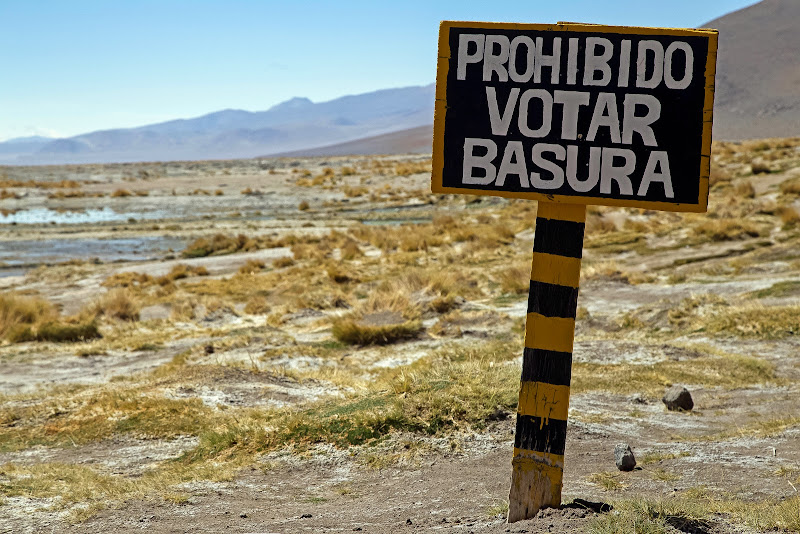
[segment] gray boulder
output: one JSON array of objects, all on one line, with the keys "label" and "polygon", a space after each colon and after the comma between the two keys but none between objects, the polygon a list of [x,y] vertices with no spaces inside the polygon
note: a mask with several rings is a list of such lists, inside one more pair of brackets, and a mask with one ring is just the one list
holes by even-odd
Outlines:
[{"label": "gray boulder", "polygon": [[691,411],[694,405],[692,397],[689,391],[683,386],[676,385],[669,388],[662,399],[668,410],[676,411],[678,410]]},{"label": "gray boulder", "polygon": [[614,449],[615,462],[618,469],[622,471],[632,471],[636,465],[636,461],[633,452],[628,444],[623,443],[621,444],[617,444]]}]

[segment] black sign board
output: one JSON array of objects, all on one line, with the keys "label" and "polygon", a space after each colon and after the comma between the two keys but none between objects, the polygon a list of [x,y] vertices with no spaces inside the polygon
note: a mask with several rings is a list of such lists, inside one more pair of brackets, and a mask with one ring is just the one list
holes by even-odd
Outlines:
[{"label": "black sign board", "polygon": [[575,204],[601,204],[678,211],[706,211],[707,204],[717,32],[713,30],[640,28],[564,23],[553,25],[445,21],[441,23],[434,132],[432,191],[440,193],[469,193]]}]

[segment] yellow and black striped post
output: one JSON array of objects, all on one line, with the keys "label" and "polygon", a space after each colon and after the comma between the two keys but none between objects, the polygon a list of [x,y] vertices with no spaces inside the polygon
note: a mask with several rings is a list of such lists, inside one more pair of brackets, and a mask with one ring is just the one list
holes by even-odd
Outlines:
[{"label": "yellow and black striped post", "polygon": [[535,516],[540,508],[561,506],[561,497],[575,322],[586,212],[586,205],[580,205],[539,202],[535,233],[521,382],[516,427],[508,519],[509,523]]}]

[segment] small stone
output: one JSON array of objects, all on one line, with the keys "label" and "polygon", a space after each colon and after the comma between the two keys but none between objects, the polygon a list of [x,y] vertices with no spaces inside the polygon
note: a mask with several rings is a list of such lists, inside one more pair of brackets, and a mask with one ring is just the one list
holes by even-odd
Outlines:
[{"label": "small stone", "polygon": [[241,513],[240,516],[240,518],[246,518],[248,517],[246,513]]},{"label": "small stone", "polygon": [[679,410],[690,411],[694,405],[692,397],[689,391],[683,386],[676,385],[669,388],[662,399],[668,410],[675,411]]},{"label": "small stone", "polygon": [[409,518],[408,520],[407,518],[406,524],[410,525],[412,524],[412,520]]},{"label": "small stone", "polygon": [[632,471],[636,465],[636,461],[633,452],[628,444],[622,443],[624,444],[617,444],[614,449],[615,462],[618,469],[622,471]]},{"label": "small stone", "polygon": [[307,514],[303,514],[299,517],[302,519],[303,518],[311,518],[313,517],[312,514],[306,513]]}]

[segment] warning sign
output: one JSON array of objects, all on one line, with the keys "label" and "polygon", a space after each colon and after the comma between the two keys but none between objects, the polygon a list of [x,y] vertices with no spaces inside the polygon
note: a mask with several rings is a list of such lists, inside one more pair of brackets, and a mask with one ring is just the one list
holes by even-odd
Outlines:
[{"label": "warning sign", "polygon": [[677,211],[706,211],[707,204],[717,32],[713,30],[638,28],[564,23],[553,25],[444,21],[440,29],[434,136],[432,190],[438,193],[468,193],[578,204],[600,204]]}]

